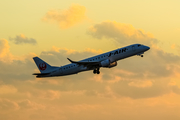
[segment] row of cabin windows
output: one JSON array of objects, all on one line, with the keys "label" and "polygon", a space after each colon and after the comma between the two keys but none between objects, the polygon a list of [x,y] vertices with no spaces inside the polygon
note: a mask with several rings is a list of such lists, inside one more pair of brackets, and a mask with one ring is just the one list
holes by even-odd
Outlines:
[{"label": "row of cabin windows", "polygon": [[105,55],[100,57],[98,57],[87,61],[92,61],[105,57],[109,55]]},{"label": "row of cabin windows", "polygon": [[75,65],[70,65],[72,66],[64,67],[64,70],[70,68],[77,66]]}]

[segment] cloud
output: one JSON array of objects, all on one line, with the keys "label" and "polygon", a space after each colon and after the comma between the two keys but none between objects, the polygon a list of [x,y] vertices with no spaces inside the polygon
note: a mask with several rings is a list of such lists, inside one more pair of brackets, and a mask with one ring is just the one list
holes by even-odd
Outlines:
[{"label": "cloud", "polygon": [[119,43],[124,45],[136,43],[143,43],[147,45],[151,45],[153,43],[157,42],[157,41],[153,36],[152,34],[144,32],[143,30],[134,28],[132,25],[128,24],[120,23],[113,21],[106,21],[95,25],[91,27],[87,30],[87,34],[88,34],[95,38],[100,39],[105,38],[112,39]]},{"label": "cloud", "polygon": [[17,91],[17,90],[14,86],[10,85],[0,85],[0,94],[10,94],[18,92]]},{"label": "cloud", "polygon": [[5,39],[0,39],[0,61],[7,62],[12,62],[13,58],[13,56],[10,52],[9,49],[10,47],[7,40]]},{"label": "cloud", "polygon": [[6,56],[9,52],[9,48],[10,48],[7,40],[3,39],[1,39],[0,42],[1,49],[0,50],[0,57],[2,57]]},{"label": "cloud", "polygon": [[29,44],[36,45],[37,43],[37,41],[33,38],[27,38],[25,35],[21,34],[22,35],[18,35],[14,38],[9,38],[9,40],[14,42],[14,43],[18,45],[21,44]]},{"label": "cloud", "polygon": [[[10,49],[10,47],[8,41],[5,39],[0,39],[0,67],[1,65],[0,74],[0,81],[3,81],[5,83],[9,83],[13,82],[9,80],[26,80],[31,78],[32,80],[33,76],[28,73],[31,73],[33,69],[32,69],[34,64],[32,58],[32,57],[36,55],[33,53],[31,53],[27,55],[20,56],[16,56],[12,55],[12,54],[9,49]],[[11,93],[15,92],[17,88],[14,86],[13,88],[13,85],[11,86],[4,84],[6,85],[0,85],[0,89],[4,89],[2,90],[6,93]],[[1,90],[0,94],[3,94]]]},{"label": "cloud", "polygon": [[61,98],[60,97],[60,92],[55,90],[48,90],[44,91],[34,91],[37,93],[34,93],[35,96],[39,98],[44,99],[53,100]]},{"label": "cloud", "polygon": [[[157,78],[150,79],[147,83],[142,81],[148,81],[140,76],[138,78],[134,78],[133,75],[137,74],[138,65],[133,66],[132,65],[130,69],[127,65],[129,61],[121,68],[122,65],[120,61],[118,68],[106,69],[101,69],[102,74],[98,75],[94,75],[91,71],[82,73],[76,75],[64,77],[37,79],[34,80],[29,78],[29,81],[21,81],[17,80],[13,82],[18,90],[15,94],[11,95],[9,99],[14,103],[18,106],[17,107],[13,107],[14,111],[8,111],[11,107],[5,110],[7,114],[1,115],[2,119],[10,113],[14,117],[22,113],[21,118],[16,118],[20,120],[33,118],[35,120],[43,118],[44,120],[53,119],[83,119],[88,118],[88,120],[93,119],[91,115],[96,116],[100,119],[105,119],[112,118],[116,119],[120,118],[124,119],[131,120],[131,117],[127,117],[128,115],[128,111],[131,112],[135,120],[143,118],[147,115],[157,114],[157,116],[162,117],[159,111],[166,109],[165,113],[173,114],[177,115],[177,112],[172,113],[172,110],[177,108],[168,104],[165,100],[172,99],[173,103],[174,104],[179,107],[179,105],[176,105],[179,101],[178,100],[174,102],[172,98],[168,94],[167,90],[172,90],[167,87],[163,88],[166,84],[167,80],[163,78],[161,82],[161,78],[157,79]],[[84,51],[78,52],[76,51],[69,54],[68,49],[61,53],[61,50],[56,52],[51,50],[44,53],[39,56],[44,57],[44,61],[48,60],[51,65],[56,57],[58,60],[65,59],[66,61],[66,56],[76,55],[82,57],[79,55],[84,55]],[[31,74],[31,71],[37,67],[35,66],[31,68],[24,68],[24,71],[28,69],[27,74]],[[52,80],[56,80],[58,84],[51,84],[47,82]],[[139,117],[135,116],[139,112],[143,112],[143,116]],[[121,77],[121,79],[111,83],[108,81],[116,80],[117,77]],[[21,62],[21,65],[24,64],[23,66],[29,66],[25,62]],[[6,78],[6,80],[12,79],[9,74]],[[131,68],[135,68],[137,72],[131,71],[130,72]],[[31,94],[30,96],[25,95],[27,92]],[[153,113],[154,109],[158,109],[159,110]],[[92,53],[87,53],[86,53],[88,57]],[[125,65],[129,69],[124,70]],[[159,106],[165,106],[161,110]],[[143,59],[139,58],[139,61],[144,61]],[[166,97],[161,98],[162,95],[166,95]],[[119,74],[126,74],[124,77]],[[132,111],[138,111],[137,113],[133,113]],[[58,61],[54,62],[57,66]],[[18,102],[13,102],[17,99],[18,99]],[[135,65],[138,60],[134,62]],[[98,79],[102,81],[103,82],[99,82]],[[22,69],[18,72],[21,73]],[[61,54],[64,54],[61,58]],[[128,58],[132,60],[134,58]],[[175,99],[178,97],[172,97]],[[144,108],[147,111],[143,111]],[[70,113],[73,116],[69,116]],[[13,119],[10,118],[6,120]],[[149,84],[151,81],[151,85]]]},{"label": "cloud", "polygon": [[128,83],[129,86],[142,87],[142,88],[147,87],[151,87],[152,85],[152,81],[146,81],[148,80],[144,81],[140,81],[132,82]]},{"label": "cloud", "polygon": [[[32,95],[39,96],[43,99],[55,100],[61,98],[61,91],[73,90],[77,91],[82,90],[87,90],[86,93],[92,93],[91,86],[94,86],[94,95],[99,96],[110,96],[106,94],[106,85],[110,86],[109,87],[116,96],[121,96],[135,98],[135,99],[142,98],[150,98],[156,96],[158,96],[169,93],[172,89],[164,86],[169,83],[171,77],[175,75],[175,72],[179,70],[179,61],[180,57],[169,53],[165,53],[165,52],[159,49],[155,48],[150,48],[152,49],[145,54],[144,58],[138,57],[139,56],[129,58],[125,60],[118,61],[118,66],[114,68],[108,69],[101,68],[101,75],[94,75],[91,71],[87,72],[83,72],[78,75],[74,75],[66,77],[51,78],[43,79],[38,79],[38,81],[33,83],[38,86],[43,85],[42,89],[46,92],[38,93],[42,95],[36,95],[37,91],[32,93]],[[29,57],[26,59],[13,60],[13,64],[5,64],[4,62],[0,63],[1,67],[7,68],[0,70],[1,81],[2,79],[5,83],[9,84],[8,80],[3,80],[9,78],[7,79],[14,80],[32,80],[36,78],[31,75],[36,69],[38,71],[36,66],[32,60],[32,57]],[[87,49],[83,51],[79,51],[63,48],[52,47],[52,49],[48,51],[44,51],[40,54],[40,58],[41,58],[50,64],[54,66],[63,65],[70,63],[66,58],[68,57],[74,60],[79,60],[93,56],[103,52],[100,50]],[[82,82],[81,83],[81,85],[77,85],[78,82]],[[143,94],[147,92],[150,94]],[[54,89],[50,88],[54,86]],[[163,84],[160,82],[164,81]],[[87,80],[83,82],[82,80]],[[158,92],[153,92],[156,90]],[[29,92],[28,90],[24,92]],[[156,63],[153,61],[156,60]],[[58,86],[62,86],[59,88]],[[127,91],[129,92],[122,92]],[[71,87],[68,86],[71,85]],[[49,91],[46,90],[49,89]]]},{"label": "cloud", "polygon": [[[167,53],[162,50],[152,47],[149,51],[145,53],[145,57],[143,58],[136,56],[129,58],[128,58],[125,60],[118,61],[118,66],[114,68],[118,68],[115,72],[114,70],[114,74],[119,74],[123,75],[123,77],[133,76],[134,77],[138,74],[142,73],[143,71],[148,73],[152,73],[152,76],[149,76],[144,73],[144,76],[149,77],[153,77],[153,75],[157,75],[157,76],[161,77],[165,76],[163,74],[166,73],[166,75],[170,75],[173,74],[173,66],[180,62],[179,61],[180,57],[176,55],[169,53]],[[69,57],[76,60],[79,60],[96,55],[103,52],[100,51],[90,50],[79,51],[59,48],[53,47],[53,49],[49,51],[43,51],[40,56],[40,57],[48,60],[49,61],[53,61],[53,63],[58,64],[60,63],[57,61],[62,61],[62,64],[65,64],[70,62],[65,58],[68,57]],[[133,67],[129,67],[126,65],[127,63],[131,66],[135,66]],[[156,64],[154,64],[153,60],[156,60]],[[149,69],[146,69],[147,66],[149,66]],[[138,66],[139,70],[137,72],[137,68]],[[106,76],[107,77],[102,79],[104,79],[109,78]],[[52,59],[52,55],[53,57],[55,59]],[[131,61],[135,61],[136,62],[131,62]],[[158,70],[156,70],[157,68],[158,65]],[[156,72],[158,71],[162,71],[160,72]],[[160,74],[161,72],[162,72],[162,74]],[[147,64],[146,66],[144,65]]]},{"label": "cloud", "polygon": [[171,47],[171,49],[175,49],[176,48],[176,44],[172,44]]},{"label": "cloud", "polygon": [[46,92],[46,95],[45,93],[43,97],[47,99],[51,99],[52,100],[61,98],[60,97],[60,92],[59,91],[49,90]]},{"label": "cloud", "polygon": [[[102,50],[98,49],[100,50],[96,50],[88,48],[82,51],[80,51],[64,48],[58,48],[54,46],[53,46],[51,50],[47,51],[42,51],[42,54],[41,52],[40,57],[47,60],[48,61],[53,61],[53,65],[61,64],[59,65],[61,65],[69,63],[69,60],[68,62],[67,57],[73,60],[78,61],[82,59],[84,59],[88,57],[102,53]],[[48,57],[50,56],[53,58]]]},{"label": "cloud", "polygon": [[79,104],[77,105],[69,106],[70,110],[71,110],[78,113],[78,112],[85,111],[94,110],[98,108],[100,106],[96,105],[92,105],[84,104]]},{"label": "cloud", "polygon": [[11,112],[15,110],[18,110],[19,109],[19,105],[15,102],[7,99],[0,99],[0,110],[2,113]]},{"label": "cloud", "polygon": [[[101,68],[101,75],[95,75],[92,71],[82,72],[78,74],[69,76],[37,79],[31,74],[36,70],[38,70],[32,59],[33,54],[31,55],[23,56],[25,59],[18,59],[14,56],[11,63],[7,63],[3,61],[0,61],[1,70],[0,71],[0,89],[5,92],[0,92],[0,114],[2,119],[10,120],[16,117],[18,120],[29,119],[42,119],[46,120],[51,119],[83,119],[88,118],[89,120],[95,118],[91,115],[98,116],[98,119],[103,119],[105,120],[110,118],[117,119],[125,119],[130,120],[133,118],[128,116],[130,111],[135,120],[142,119],[146,119],[146,116],[152,115],[165,120],[169,120],[159,110],[174,116],[174,120],[179,113],[172,110],[178,110],[180,106],[179,99],[180,87],[178,87],[178,83],[180,76],[179,72],[180,70],[180,57],[173,54],[164,52],[161,48],[152,47],[149,51],[145,53],[143,58],[136,56],[118,61],[118,66],[110,69]],[[70,63],[66,58],[69,57],[74,60],[79,60],[93,56],[103,52],[100,50],[88,49],[80,51],[64,48],[52,47],[52,49],[46,51],[42,51],[39,56],[50,64],[57,66],[64,65]],[[8,42],[5,39],[3,46],[8,46]],[[140,117],[136,115],[140,112],[144,114]],[[10,112],[13,117],[7,117]],[[171,82],[177,80],[176,84]],[[21,118],[17,117],[21,114]],[[5,52],[10,54],[10,52]],[[146,111],[142,110],[146,109]]]},{"label": "cloud", "polygon": [[38,104],[27,99],[25,100],[24,100],[20,102],[17,103],[21,109],[25,110],[30,109],[36,110],[41,109],[41,110],[45,109],[45,106],[41,104]]},{"label": "cloud", "polygon": [[[155,47],[152,47],[149,51],[145,53],[144,58],[136,56],[119,61],[118,62],[118,66],[114,68],[108,69],[101,68],[101,75],[96,75],[90,76],[88,75],[92,75],[92,71],[79,73],[79,75],[67,76],[69,77],[62,79],[67,81],[62,83],[67,85],[61,87],[61,90],[68,90],[68,84],[72,84],[70,89],[77,90],[86,90],[85,95],[111,97],[115,98],[122,97],[129,97],[135,99],[150,98],[159,96],[170,93],[173,90],[167,86],[174,75],[175,75],[176,71],[179,71],[180,57],[171,53],[167,53],[162,50]],[[69,57],[75,60],[80,60],[89,57],[93,56],[99,52],[91,53],[95,50],[87,51],[86,50],[79,52],[80,51],[59,48],[53,47],[53,49],[49,51],[43,51],[40,56],[40,57],[49,61],[53,61],[53,65],[57,65],[59,64],[63,65],[69,63],[65,57]],[[108,95],[108,93],[104,86],[108,85],[110,90],[111,90],[113,95]],[[82,86],[75,85],[77,81],[81,82]],[[94,87],[92,92],[91,88],[87,87],[87,84]],[[86,80],[86,82],[82,82],[82,80]],[[94,81],[94,83],[89,81]],[[98,83],[98,87],[96,86]]]},{"label": "cloud", "polygon": [[49,22],[50,21],[58,23],[58,24],[61,29],[65,29],[73,26],[76,24],[81,22],[86,18],[85,15],[86,8],[83,6],[76,4],[74,4],[70,6],[69,9],[65,10],[52,10],[48,11],[43,19],[43,21]]}]

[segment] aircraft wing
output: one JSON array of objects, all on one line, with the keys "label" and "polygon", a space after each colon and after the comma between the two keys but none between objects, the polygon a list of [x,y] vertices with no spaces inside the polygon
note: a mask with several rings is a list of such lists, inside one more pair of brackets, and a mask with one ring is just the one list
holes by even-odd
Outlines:
[{"label": "aircraft wing", "polygon": [[67,58],[71,63],[75,63],[79,65],[90,66],[99,66],[99,62],[81,62],[73,61],[68,58]]}]

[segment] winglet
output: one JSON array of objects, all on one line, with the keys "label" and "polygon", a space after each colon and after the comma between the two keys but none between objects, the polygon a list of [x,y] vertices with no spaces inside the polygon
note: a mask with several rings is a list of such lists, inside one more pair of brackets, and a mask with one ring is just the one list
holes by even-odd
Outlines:
[{"label": "winglet", "polygon": [[75,63],[75,61],[70,60],[72,59],[67,58],[71,63]]}]

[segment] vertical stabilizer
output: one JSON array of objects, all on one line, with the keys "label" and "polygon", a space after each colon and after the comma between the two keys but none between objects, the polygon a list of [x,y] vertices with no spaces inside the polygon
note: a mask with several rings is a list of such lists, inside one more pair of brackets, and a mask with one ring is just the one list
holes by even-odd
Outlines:
[{"label": "vertical stabilizer", "polygon": [[37,66],[41,73],[48,73],[55,69],[59,68],[58,67],[54,67],[50,65],[44,61],[39,58],[40,57],[35,57],[33,58]]}]

